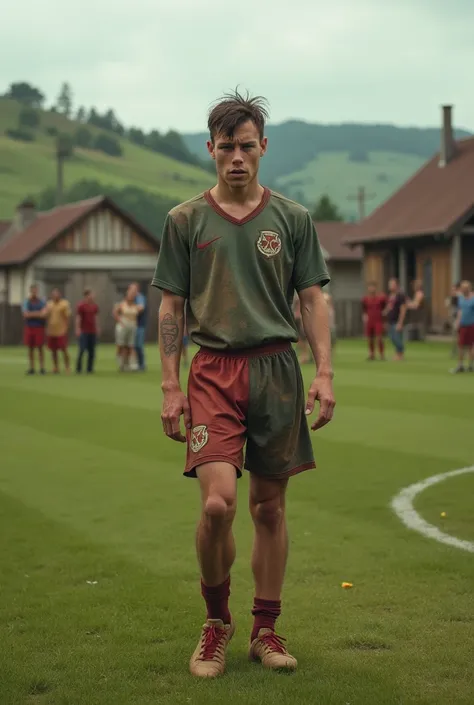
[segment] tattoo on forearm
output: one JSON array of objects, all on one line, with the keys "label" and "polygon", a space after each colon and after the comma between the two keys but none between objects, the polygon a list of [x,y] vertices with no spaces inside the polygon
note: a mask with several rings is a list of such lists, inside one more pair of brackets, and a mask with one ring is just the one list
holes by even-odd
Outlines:
[{"label": "tattoo on forearm", "polygon": [[178,344],[177,344],[179,333],[179,327],[175,317],[168,313],[164,315],[163,319],[161,320],[160,331],[160,336],[163,343],[163,349],[165,356],[169,356],[178,351]]}]

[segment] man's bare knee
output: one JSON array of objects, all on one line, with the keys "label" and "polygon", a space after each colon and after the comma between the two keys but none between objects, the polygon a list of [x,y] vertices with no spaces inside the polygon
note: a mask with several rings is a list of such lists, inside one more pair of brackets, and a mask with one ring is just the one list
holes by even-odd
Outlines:
[{"label": "man's bare knee", "polygon": [[274,532],[278,530],[284,519],[284,505],[279,495],[262,501],[251,503],[251,513],[255,525],[263,527],[269,531]]},{"label": "man's bare knee", "polygon": [[212,494],[206,499],[204,506],[204,513],[209,520],[216,522],[220,522],[232,519],[235,514],[235,501],[233,497],[228,497],[217,494]]}]

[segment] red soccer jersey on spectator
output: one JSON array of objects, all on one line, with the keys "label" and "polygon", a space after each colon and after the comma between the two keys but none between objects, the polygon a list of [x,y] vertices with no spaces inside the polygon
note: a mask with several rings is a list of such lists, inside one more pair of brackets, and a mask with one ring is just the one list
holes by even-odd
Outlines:
[{"label": "red soccer jersey on spectator", "polygon": [[363,311],[368,317],[368,322],[372,324],[383,322],[383,312],[387,303],[387,299],[385,295],[381,294],[382,295],[366,296],[362,299]]},{"label": "red soccer jersey on spectator", "polygon": [[80,327],[81,333],[92,334],[97,334],[96,317],[99,311],[98,305],[94,303],[90,303],[86,301],[81,301],[77,307],[77,314],[80,318]]}]

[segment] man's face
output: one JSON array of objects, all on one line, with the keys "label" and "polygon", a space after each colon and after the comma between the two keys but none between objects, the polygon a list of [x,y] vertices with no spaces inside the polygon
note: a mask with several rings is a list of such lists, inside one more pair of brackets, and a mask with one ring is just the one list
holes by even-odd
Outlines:
[{"label": "man's face", "polygon": [[267,143],[267,138],[261,139],[257,128],[253,122],[249,120],[238,127],[231,139],[221,135],[216,135],[213,142],[207,142],[209,152],[216,163],[216,167],[219,178],[231,188],[244,188],[257,177],[260,159],[266,151]]},{"label": "man's face", "polygon": [[468,282],[463,282],[461,285],[461,292],[464,297],[469,297],[471,293],[472,289],[471,284]]},{"label": "man's face", "polygon": [[32,286],[30,289],[30,294],[31,298],[37,298],[38,296],[38,289],[36,286]]},{"label": "man's face", "polygon": [[58,301],[60,300],[61,296],[59,289],[53,289],[51,295],[52,300],[57,302]]},{"label": "man's face", "polygon": [[388,283],[388,287],[390,292],[392,293],[396,293],[398,290],[398,283],[396,279],[390,279]]},{"label": "man's face", "polygon": [[369,296],[374,296],[376,293],[376,289],[375,285],[371,284],[368,287],[368,292]]}]

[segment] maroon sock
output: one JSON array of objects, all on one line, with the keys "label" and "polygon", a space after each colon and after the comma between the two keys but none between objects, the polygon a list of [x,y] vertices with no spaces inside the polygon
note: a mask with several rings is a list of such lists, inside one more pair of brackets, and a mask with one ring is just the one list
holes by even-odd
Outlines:
[{"label": "maroon sock", "polygon": [[369,337],[369,355],[370,357],[374,357],[375,351],[375,341],[373,337]]},{"label": "maroon sock", "polygon": [[254,622],[251,637],[251,641],[257,638],[259,630],[263,628],[274,630],[276,620],[281,612],[281,600],[266,600],[255,597],[252,612],[253,617],[254,615]]},{"label": "maroon sock", "polygon": [[229,610],[228,603],[230,592],[230,575],[223,583],[217,586],[207,586],[201,581],[201,592],[206,602],[208,619],[221,619],[226,624],[230,624],[231,620],[231,616]]}]

